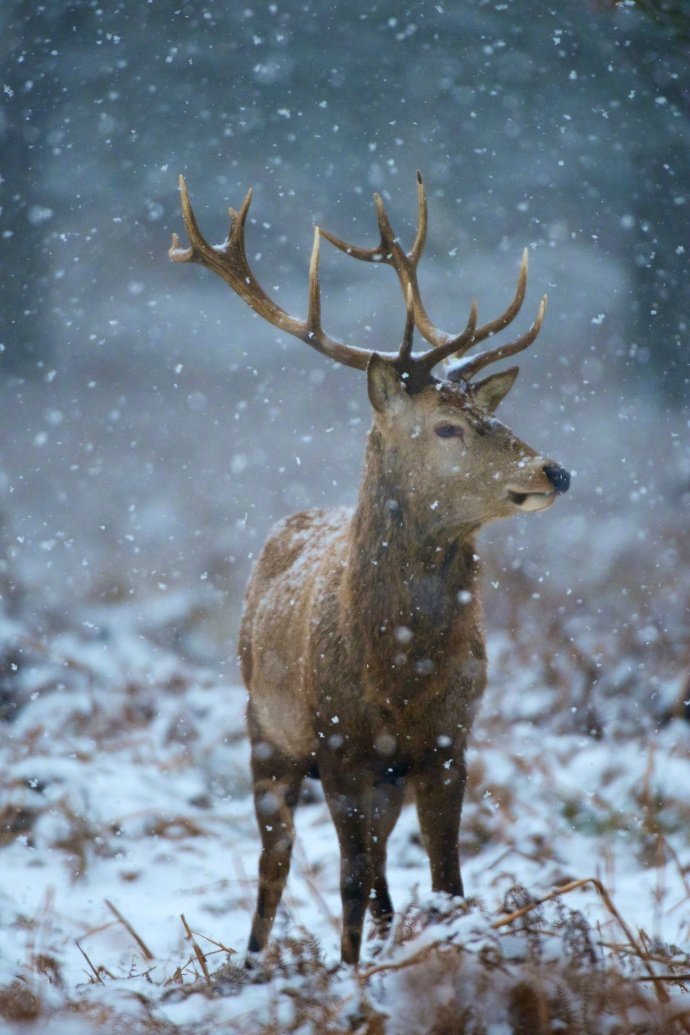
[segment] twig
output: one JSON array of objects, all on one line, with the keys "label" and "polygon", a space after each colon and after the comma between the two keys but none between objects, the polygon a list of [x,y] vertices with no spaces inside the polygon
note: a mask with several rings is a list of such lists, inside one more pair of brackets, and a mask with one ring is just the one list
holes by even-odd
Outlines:
[{"label": "twig", "polygon": [[[636,951],[623,943],[611,942],[607,942],[602,939],[600,942],[601,946],[621,954],[631,956],[637,955]],[[674,965],[673,959],[666,956],[658,955],[648,952],[645,957],[650,961],[671,967]],[[687,966],[687,956],[678,961],[678,965]]]},{"label": "twig", "polygon": [[109,900],[105,899],[105,903],[118,920],[125,928],[134,939],[139,946],[144,956],[148,960],[153,961],[155,958],[143,940],[138,934],[130,923]]},{"label": "twig", "polygon": [[[215,940],[200,932],[192,931],[192,933],[198,937],[201,937],[210,942],[211,944],[216,946],[218,951],[222,951],[231,956],[236,954],[238,950],[228,947],[220,942]],[[212,955],[215,952],[204,953],[205,957]]]},{"label": "twig", "polygon": [[533,862],[539,862],[541,858],[537,855],[525,852],[513,845],[510,845],[502,852],[499,855],[494,861],[484,868],[485,871],[492,870],[504,861],[509,855],[514,854]]},{"label": "twig", "polygon": [[119,922],[119,920],[113,920],[104,922],[95,927],[90,928],[82,931],[81,937],[84,939],[93,935],[101,933],[115,927]]},{"label": "twig", "polygon": [[199,947],[189,926],[183,913],[180,917],[184,927],[188,939],[191,943],[196,957],[208,984],[211,984],[211,979],[204,955]]},{"label": "twig", "polygon": [[86,952],[82,947],[77,939],[75,939],[75,943],[77,947],[83,956],[89,966],[95,977],[96,981],[100,984],[104,984],[104,983],[97,969],[92,962]]},{"label": "twig", "polygon": [[686,972],[686,973],[675,974],[649,975],[637,976],[634,980],[642,982],[643,981],[662,982],[667,981],[671,982],[678,981],[690,981],[690,973]]},{"label": "twig", "polygon": [[361,981],[366,981],[374,974],[385,971],[397,971],[420,962],[433,952],[438,950],[451,948],[457,951],[462,951],[462,947],[453,943],[438,941],[434,941],[421,949],[412,955],[402,960],[394,962],[378,964],[362,972],[358,975]]}]

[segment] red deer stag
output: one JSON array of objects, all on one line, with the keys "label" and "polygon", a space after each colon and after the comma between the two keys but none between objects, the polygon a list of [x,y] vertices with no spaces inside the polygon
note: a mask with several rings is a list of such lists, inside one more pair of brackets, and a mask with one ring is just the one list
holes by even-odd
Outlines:
[{"label": "red deer stag", "polygon": [[[197,262],[217,273],[257,314],[335,361],[365,371],[373,416],[358,499],[354,509],[310,510],[282,520],[269,535],[248,586],[238,649],[249,696],[248,715],[256,812],[262,841],[257,905],[248,948],[254,954],[266,946],[288,874],[294,834],[293,815],[304,776],[319,776],[338,836],[341,856],[342,959],[357,964],[367,906],[380,930],[387,930],[393,910],[385,873],[387,841],[399,815],[407,782],[414,789],[423,843],[429,856],[433,891],[463,895],[457,846],[465,780],[466,742],[485,683],[486,662],[475,535],[487,521],[549,507],[569,486],[569,473],[520,440],[492,414],[516,380],[516,366],[475,381],[478,371],[528,347],[536,338],[544,317],[545,298],[530,329],[517,339],[467,357],[468,349],[505,328],[519,312],[527,284],[527,252],[523,256],[515,297],[502,315],[479,327],[474,304],[463,332],[449,335],[432,324],[420,297],[417,268],[425,244],[427,217],[425,190],[418,174],[418,225],[412,249],[405,253],[393,231],[380,196],[375,196],[381,242],[374,248],[359,248],[316,228],[310,266],[307,317],[302,321],[284,311],[259,285],[247,260],[244,239],[251,190],[239,211],[230,210],[231,224],[226,244],[212,248],[200,233],[183,177],[180,181],[182,212],[191,247],[183,249],[175,235],[169,254],[174,262]],[[375,353],[333,339],[322,329],[318,264],[320,235],[355,259],[392,265],[403,291],[408,316],[398,351]],[[412,352],[415,327],[432,347],[428,352]],[[453,355],[463,357],[438,379],[432,369]]]}]

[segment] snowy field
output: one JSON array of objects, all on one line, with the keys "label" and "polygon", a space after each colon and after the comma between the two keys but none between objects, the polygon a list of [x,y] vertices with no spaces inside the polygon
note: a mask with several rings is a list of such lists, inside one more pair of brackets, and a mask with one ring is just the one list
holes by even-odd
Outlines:
[{"label": "snowy field", "polygon": [[[460,847],[467,901],[434,901],[413,805],[407,805],[390,842],[389,873],[397,915],[388,941],[367,940],[359,974],[339,967],[338,847],[318,782],[306,784],[291,875],[267,957],[259,969],[247,974],[243,955],[255,898],[258,839],[252,807],[244,726],[245,695],[232,661],[232,634],[241,588],[219,591],[217,572],[151,574],[156,553],[203,557],[198,537],[171,526],[165,542],[155,543],[155,506],[133,535],[150,581],[105,591],[114,545],[71,545],[70,533],[45,538],[53,500],[40,499],[62,431],[47,438],[38,477],[6,470],[0,710],[1,789],[0,1030],[16,1033],[166,1032],[188,1035],[216,1032],[422,1033],[671,1032],[689,1030],[690,840],[689,662],[690,546],[679,500],[659,482],[644,520],[653,520],[653,532],[641,539],[639,510],[625,523],[601,511],[575,521],[564,500],[539,522],[524,549],[530,563],[511,563],[512,528],[496,528],[483,549],[491,680],[472,739]],[[110,466],[105,445],[99,460],[109,495],[79,493],[77,475],[63,474],[69,499],[54,503],[61,516],[77,509],[97,542],[101,507],[128,515],[130,469]],[[47,410],[44,402],[23,403],[27,445]],[[162,505],[183,514],[191,496],[177,482]],[[195,465],[187,451],[204,436],[190,434],[180,449],[181,466]],[[205,510],[204,538],[221,520]],[[63,434],[61,453],[81,449]],[[119,552],[131,546],[123,531]],[[679,485],[680,466],[668,481]]]},{"label": "snowy field", "polygon": [[[618,0],[308,3],[38,3],[0,3],[3,75],[0,103],[0,207],[6,256],[0,297],[0,1035],[678,1035],[690,1032],[690,427],[689,367],[690,145],[687,0]],[[469,783],[459,840],[466,901],[434,899],[413,803],[407,803],[390,843],[388,871],[397,918],[385,944],[367,936],[358,972],[339,966],[338,844],[318,783],[306,781],[290,878],[265,959],[249,972],[243,958],[256,896],[258,850],[235,641],[247,575],[272,522],[295,511],[355,501],[370,410],[362,376],[271,330],[206,270],[168,263],[171,233],[183,234],[177,176],[185,173],[201,229],[211,242],[224,239],[227,210],[255,188],[246,253],[261,284],[288,312],[304,315],[313,224],[367,247],[378,242],[371,193],[378,190],[405,249],[415,240],[417,168],[430,196],[428,244],[418,283],[437,326],[461,329],[475,298],[481,324],[504,310],[513,294],[522,249],[530,248],[530,283],[514,332],[524,333],[548,293],[547,319],[499,416],[525,441],[573,472],[572,488],[551,510],[492,525],[480,535],[490,680],[469,745]],[[326,246],[321,253],[324,328],[335,337],[371,350],[396,347],[405,321],[399,286],[387,263],[354,262]]]}]

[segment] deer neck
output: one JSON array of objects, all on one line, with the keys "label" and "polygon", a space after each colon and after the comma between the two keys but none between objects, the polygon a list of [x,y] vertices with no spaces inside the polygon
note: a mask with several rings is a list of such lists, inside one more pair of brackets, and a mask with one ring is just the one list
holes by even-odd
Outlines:
[{"label": "deer neck", "polygon": [[402,477],[396,463],[397,457],[384,447],[379,433],[374,428],[369,437],[362,485],[352,523],[351,544],[346,575],[349,620],[356,623],[362,642],[370,642],[376,652],[391,653],[392,658],[412,652],[422,658],[442,650],[463,612],[468,613],[475,607],[478,564],[474,546],[474,527],[468,526],[447,535],[434,528],[430,518],[430,501],[417,498],[408,476]]}]

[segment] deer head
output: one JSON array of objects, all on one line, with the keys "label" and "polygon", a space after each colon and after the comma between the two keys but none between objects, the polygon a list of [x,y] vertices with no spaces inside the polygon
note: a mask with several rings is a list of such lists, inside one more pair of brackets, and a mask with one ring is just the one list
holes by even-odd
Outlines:
[{"label": "deer head", "polygon": [[[516,366],[476,381],[475,376],[488,365],[519,353],[533,343],[541,327],[547,305],[543,296],[534,322],[526,332],[511,341],[468,356],[470,349],[507,327],[520,311],[527,287],[528,253],[524,250],[514,297],[500,316],[478,327],[477,305],[473,304],[463,331],[448,334],[433,324],[422,302],[417,274],[427,235],[427,203],[422,177],[417,173],[418,225],[412,248],[405,253],[392,228],[380,195],[374,197],[380,234],[380,244],[370,248],[358,247],[316,226],[309,270],[308,313],[304,321],[285,312],[261,287],[248,263],[245,247],[245,227],[253,192],[249,190],[239,211],[230,209],[231,224],[226,242],[221,247],[210,247],[199,230],[184,178],[180,177],[182,212],[191,247],[183,249],[176,234],[168,255],[175,262],[196,262],[216,272],[259,316],[335,361],[367,372],[369,397],[374,411],[374,430],[385,449],[389,466],[398,467],[407,493],[423,507],[436,507],[424,515],[426,527],[442,526],[445,533],[476,528],[490,520],[523,511],[543,510],[569,488],[569,475],[563,468],[535,452],[492,415],[515,381],[519,370]],[[405,301],[407,323],[397,352],[375,352],[338,341],[324,331],[321,321],[319,254],[321,236],[353,258],[392,266],[399,280]],[[432,348],[420,353],[412,351],[415,328]],[[433,375],[434,368],[453,357],[454,361],[441,379]]]},{"label": "deer head", "polygon": [[449,379],[426,387],[416,394],[410,396],[394,368],[375,356],[368,367],[369,394],[374,410],[374,435],[380,435],[391,482],[399,485],[409,512],[417,513],[419,523],[433,540],[453,538],[473,531],[485,523],[523,511],[543,510],[551,505],[558,494],[568,490],[569,475],[555,463],[541,456],[492,415],[494,409],[513,384],[517,370],[496,374],[472,388]]}]

